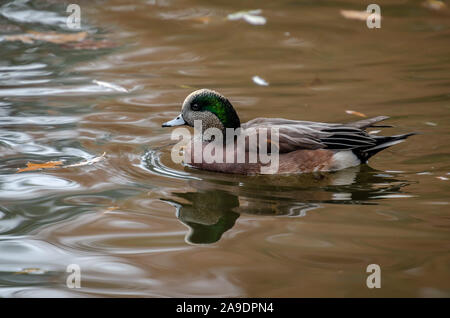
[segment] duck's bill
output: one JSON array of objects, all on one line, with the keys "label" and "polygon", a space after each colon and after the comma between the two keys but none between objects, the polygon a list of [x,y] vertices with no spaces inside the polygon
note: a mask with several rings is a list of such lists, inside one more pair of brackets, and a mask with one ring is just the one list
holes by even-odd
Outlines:
[{"label": "duck's bill", "polygon": [[186,123],[183,118],[181,114],[176,117],[176,118],[172,120],[162,124],[162,127],[171,127],[176,126],[185,125]]}]

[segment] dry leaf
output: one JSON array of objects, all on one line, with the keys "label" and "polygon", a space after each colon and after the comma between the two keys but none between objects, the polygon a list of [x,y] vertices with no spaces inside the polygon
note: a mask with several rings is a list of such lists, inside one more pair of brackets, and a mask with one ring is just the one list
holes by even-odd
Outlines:
[{"label": "dry leaf", "polygon": [[78,42],[82,41],[86,38],[88,34],[87,32],[69,33],[64,33],[48,32],[44,33],[32,31],[28,32],[24,34],[11,35],[3,37],[7,41],[21,41],[24,43],[30,44],[37,40],[58,44],[73,42]]},{"label": "dry leaf", "polygon": [[357,116],[362,117],[366,117],[368,116],[363,113],[351,110],[346,110],[345,112],[348,114]]},{"label": "dry leaf", "polygon": [[26,168],[20,168],[17,172],[17,173],[27,171],[33,171],[42,169],[57,168],[57,167],[62,168],[80,167],[81,166],[91,165],[95,163],[100,161],[105,158],[106,152],[104,152],[101,156],[95,157],[91,159],[85,160],[78,163],[73,164],[64,166],[60,166],[63,164],[63,161],[51,161],[44,163],[32,163],[28,162]]},{"label": "dry leaf", "polygon": [[64,168],[77,167],[82,166],[91,165],[104,159],[106,152],[104,152],[101,156],[92,158],[92,159],[87,160],[79,162],[79,163],[69,165],[62,167]]},{"label": "dry leaf", "polygon": [[73,164],[64,166],[60,166],[63,164],[63,161],[51,161],[44,163],[32,163],[28,162],[26,168],[22,168],[17,171],[17,172],[32,171],[43,169],[55,168],[59,167],[60,168],[67,168],[84,166],[93,164],[100,161],[105,158],[106,152],[104,152],[101,156],[95,157],[91,159],[85,160],[78,163]]},{"label": "dry leaf", "polygon": [[28,162],[26,168],[19,169],[17,172],[18,173],[26,171],[32,171],[41,169],[45,169],[54,168],[58,166],[62,165],[63,162],[61,161],[48,161],[50,162],[42,163],[32,163]]},{"label": "dry leaf", "polygon": [[375,13],[371,13],[366,11],[346,10],[341,10],[340,12],[343,17],[348,19],[352,19],[365,21],[372,15],[376,15],[376,18],[381,19],[381,16]]}]

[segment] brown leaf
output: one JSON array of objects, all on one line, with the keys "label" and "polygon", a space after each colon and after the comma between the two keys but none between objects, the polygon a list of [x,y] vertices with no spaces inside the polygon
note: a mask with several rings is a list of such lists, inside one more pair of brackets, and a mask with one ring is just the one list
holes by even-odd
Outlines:
[{"label": "brown leaf", "polygon": [[362,117],[366,117],[368,116],[363,113],[351,110],[346,110],[345,112],[348,114],[357,116]]},{"label": "brown leaf", "polygon": [[70,33],[42,32],[44,33],[33,31],[29,31],[24,34],[19,34],[6,36],[3,38],[7,41],[21,41],[28,44],[32,43],[37,40],[58,44],[73,42],[78,42],[82,41],[86,38],[88,34],[87,32]]},{"label": "brown leaf", "polygon": [[26,171],[33,171],[41,169],[45,169],[54,168],[58,166],[62,165],[63,162],[61,161],[48,161],[50,162],[42,163],[32,163],[28,162],[26,168],[22,168],[17,171],[17,173],[23,172]]}]

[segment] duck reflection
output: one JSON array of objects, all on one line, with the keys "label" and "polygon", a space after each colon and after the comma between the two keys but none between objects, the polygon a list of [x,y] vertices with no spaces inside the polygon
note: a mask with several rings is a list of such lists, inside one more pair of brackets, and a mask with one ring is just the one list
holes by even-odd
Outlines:
[{"label": "duck reflection", "polygon": [[233,227],[240,214],[276,215],[301,217],[313,210],[321,207],[321,203],[342,204],[377,204],[378,200],[400,194],[402,188],[409,182],[399,180],[389,175],[366,166],[362,166],[331,173],[309,174],[290,176],[258,176],[250,177],[206,174],[202,176],[202,180],[192,180],[188,183],[197,191],[189,192],[172,192],[173,199],[162,199],[177,208],[176,217],[191,229],[186,237],[187,242],[195,244],[207,244],[217,242],[226,231]]},{"label": "duck reflection", "polygon": [[186,238],[188,242],[196,244],[204,244],[213,243],[217,241],[221,238],[222,234],[234,226],[236,219],[241,215],[234,210],[239,207],[239,200],[237,196],[228,193],[222,190],[201,190],[197,192],[174,193],[175,196],[184,199],[185,202],[178,202],[174,200],[166,200],[176,206],[177,210],[176,215],[179,220],[190,228]]}]

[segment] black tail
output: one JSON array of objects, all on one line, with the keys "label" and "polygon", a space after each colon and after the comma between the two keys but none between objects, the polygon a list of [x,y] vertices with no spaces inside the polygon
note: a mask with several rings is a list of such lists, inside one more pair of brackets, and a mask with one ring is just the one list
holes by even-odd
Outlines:
[{"label": "black tail", "polygon": [[409,133],[405,134],[391,136],[374,136],[376,141],[376,145],[369,148],[361,149],[355,149],[354,152],[355,154],[361,161],[363,163],[367,162],[368,159],[380,151],[385,149],[393,145],[403,142],[408,137],[417,134],[415,133]]}]

